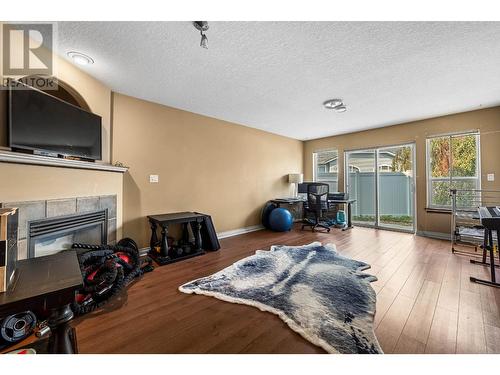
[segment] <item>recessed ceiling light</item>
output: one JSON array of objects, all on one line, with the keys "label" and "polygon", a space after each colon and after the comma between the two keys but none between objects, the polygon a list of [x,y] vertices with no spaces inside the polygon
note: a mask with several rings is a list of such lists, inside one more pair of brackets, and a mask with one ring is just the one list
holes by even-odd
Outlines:
[{"label": "recessed ceiling light", "polygon": [[343,103],[342,99],[332,99],[325,101],[323,104],[325,108],[329,109],[333,109],[338,106],[343,104]]},{"label": "recessed ceiling light", "polygon": [[326,109],[332,109],[339,113],[344,112],[348,109],[347,108],[343,102],[343,100],[341,99],[332,99],[325,101],[323,104]]},{"label": "recessed ceiling light", "polygon": [[347,108],[346,105],[342,104],[334,108],[335,111],[339,113],[346,112]]},{"label": "recessed ceiling light", "polygon": [[68,57],[70,57],[73,61],[75,63],[79,65],[90,65],[94,64],[94,60],[89,56],[79,52],[72,51],[67,53]]}]

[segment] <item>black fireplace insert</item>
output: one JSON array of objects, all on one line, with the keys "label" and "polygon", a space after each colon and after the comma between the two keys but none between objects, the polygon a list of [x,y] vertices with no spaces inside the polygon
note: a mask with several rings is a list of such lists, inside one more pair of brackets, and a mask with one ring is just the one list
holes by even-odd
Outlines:
[{"label": "black fireplace insert", "polygon": [[35,220],[28,222],[27,244],[28,254],[28,258],[32,258],[42,256],[54,254],[70,248],[73,243],[80,243],[107,244],[107,232],[108,214],[107,210],[95,211]]}]

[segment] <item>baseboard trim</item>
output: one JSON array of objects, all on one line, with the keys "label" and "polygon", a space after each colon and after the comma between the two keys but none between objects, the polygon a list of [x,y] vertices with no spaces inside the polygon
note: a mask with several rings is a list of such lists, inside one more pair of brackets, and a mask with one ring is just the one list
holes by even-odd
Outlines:
[{"label": "baseboard trim", "polygon": [[[235,236],[243,234],[258,231],[266,228],[261,225],[256,225],[222,232],[218,232],[217,235],[218,239],[221,239]],[[451,240],[450,234],[440,232],[424,231],[417,231],[415,235],[431,238],[443,240]],[[139,249],[140,256],[146,256],[150,249],[149,247],[145,247]],[[361,224],[357,226],[362,226]]]},{"label": "baseboard trim", "polygon": [[354,223],[353,222],[353,227],[359,227],[371,229],[396,232],[402,233],[415,234],[417,233],[412,230],[407,230],[402,228],[392,227],[375,227],[372,225],[365,224],[358,222]]},{"label": "baseboard trim", "polygon": [[417,235],[425,237],[443,240],[447,240],[450,241],[451,239],[451,235],[448,233],[437,232],[427,231],[417,231]]},{"label": "baseboard trim", "polygon": [[139,254],[140,257],[145,256],[147,255],[150,250],[150,247],[143,247],[145,248],[141,248],[138,250]]},{"label": "baseboard trim", "polygon": [[218,239],[226,238],[243,234],[258,231],[264,229],[264,225],[253,225],[255,226],[250,226],[222,232],[218,232],[217,235]]}]

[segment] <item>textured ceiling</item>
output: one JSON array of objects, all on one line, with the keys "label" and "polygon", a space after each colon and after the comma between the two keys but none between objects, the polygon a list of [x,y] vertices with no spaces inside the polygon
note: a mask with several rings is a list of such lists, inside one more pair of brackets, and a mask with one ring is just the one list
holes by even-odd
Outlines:
[{"label": "textured ceiling", "polygon": [[[303,140],[316,138],[486,107],[500,105],[500,22],[209,22],[209,50],[199,48],[200,34],[189,22],[59,22],[58,27],[58,53],[65,56],[66,52],[73,50],[85,53],[94,58],[96,64],[82,68],[118,92],[174,107]],[[322,107],[323,100],[338,97],[344,99],[349,111],[340,114]]]}]

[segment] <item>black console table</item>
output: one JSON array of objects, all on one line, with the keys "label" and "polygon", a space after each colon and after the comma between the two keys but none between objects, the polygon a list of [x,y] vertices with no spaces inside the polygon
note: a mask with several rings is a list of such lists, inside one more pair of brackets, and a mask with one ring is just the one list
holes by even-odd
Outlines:
[{"label": "black console table", "polygon": [[32,309],[36,313],[49,312],[48,324],[51,329],[48,348],[48,352],[63,354],[77,353],[75,330],[69,325],[69,321],[74,317],[71,308],[71,304],[75,299],[75,292],[83,287],[83,280],[76,253],[75,251],[65,251],[53,255],[17,261],[15,279],[12,288],[0,294],[0,319],[4,318],[9,315]]},{"label": "black console table", "polygon": [[[147,216],[151,226],[150,250],[149,254],[159,265],[163,265],[179,261],[185,259],[204,254],[205,252],[202,247],[202,241],[200,231],[201,225],[206,219],[207,215],[194,212],[179,212],[166,214]],[[182,224],[182,237],[183,243],[188,244],[188,225],[191,226],[194,237],[194,245],[192,249],[186,248],[190,250],[186,252],[168,245],[168,229],[171,224]],[[156,231],[159,226],[161,229],[161,238],[159,241]]]}]

